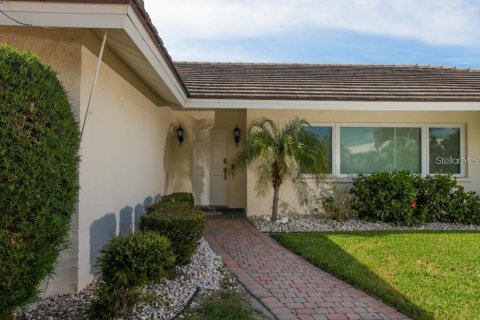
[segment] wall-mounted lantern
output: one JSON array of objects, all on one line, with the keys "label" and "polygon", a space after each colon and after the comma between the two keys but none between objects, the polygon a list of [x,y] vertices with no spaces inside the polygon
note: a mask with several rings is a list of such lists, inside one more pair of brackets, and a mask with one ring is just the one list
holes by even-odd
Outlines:
[{"label": "wall-mounted lantern", "polygon": [[177,135],[177,138],[179,142],[181,148],[181,146],[182,142],[183,144],[184,138],[184,130],[181,126],[180,124],[176,131]]},{"label": "wall-mounted lantern", "polygon": [[237,124],[236,126],[233,130],[233,137],[237,147],[238,147],[238,146],[240,139],[241,131],[238,127]]}]

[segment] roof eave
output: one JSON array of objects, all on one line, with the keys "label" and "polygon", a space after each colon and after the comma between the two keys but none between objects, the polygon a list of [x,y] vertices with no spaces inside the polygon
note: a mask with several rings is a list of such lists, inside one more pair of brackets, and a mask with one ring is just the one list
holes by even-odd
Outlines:
[{"label": "roof eave", "polygon": [[[183,107],[188,97],[188,93],[169,55],[154,28],[145,17],[146,13],[142,13],[136,1],[130,0],[83,0],[57,1],[53,0],[40,2],[28,0],[24,1],[12,0],[0,3],[0,9],[16,19],[34,27],[99,29],[110,30],[122,30],[126,32],[134,45],[142,54],[171,92],[172,98],[166,100],[174,107]],[[3,15],[0,15],[0,25],[20,26],[19,24]]]}]

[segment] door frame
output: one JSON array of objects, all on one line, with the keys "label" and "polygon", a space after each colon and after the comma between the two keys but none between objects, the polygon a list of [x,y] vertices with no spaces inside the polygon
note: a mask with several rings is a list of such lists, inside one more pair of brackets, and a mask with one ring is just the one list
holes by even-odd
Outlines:
[{"label": "door frame", "polygon": [[[196,176],[195,164],[197,160],[196,147],[197,142],[201,143],[197,139],[197,131],[208,130],[208,148],[207,163],[208,171],[206,191],[208,192],[208,204],[197,204],[197,197],[195,197],[195,205],[206,206],[228,206],[228,198],[229,194],[228,189],[228,177],[225,181],[225,195],[224,204],[220,205],[212,205],[212,186],[211,182],[212,180],[211,159],[212,137],[212,131],[220,131],[224,133],[224,141],[223,146],[224,150],[225,158],[227,158],[227,133],[226,129],[222,128],[202,127],[192,127],[192,137],[193,135],[192,144],[192,163],[191,167],[192,183],[192,192],[195,196],[196,193],[197,175]],[[227,166],[225,163],[225,167]]]}]

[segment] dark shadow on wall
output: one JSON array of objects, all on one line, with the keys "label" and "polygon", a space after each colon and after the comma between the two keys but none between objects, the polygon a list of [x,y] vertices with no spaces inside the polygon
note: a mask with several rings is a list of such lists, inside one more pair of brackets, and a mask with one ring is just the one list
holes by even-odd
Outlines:
[{"label": "dark shadow on wall", "polygon": [[109,213],[97,220],[94,220],[89,229],[90,233],[90,261],[91,271],[94,275],[97,271],[95,265],[100,249],[114,237],[116,233],[116,215],[113,213]]},{"label": "dark shadow on wall", "polygon": [[120,211],[119,216],[120,220],[119,227],[119,236],[124,236],[132,232],[133,232],[133,208],[129,206],[126,206]]},{"label": "dark shadow on wall", "polygon": [[[96,261],[100,253],[101,248],[111,240],[117,233],[117,215],[114,213],[109,213],[99,219],[94,220],[90,227],[90,263],[91,271],[94,275],[97,271],[95,267]],[[119,222],[119,226],[118,235],[122,237],[139,230],[139,225],[141,217],[144,215],[147,208],[161,200],[161,194],[158,194],[153,197],[149,196],[144,199],[142,203],[138,203],[134,208],[130,206],[126,206],[118,212]]]}]

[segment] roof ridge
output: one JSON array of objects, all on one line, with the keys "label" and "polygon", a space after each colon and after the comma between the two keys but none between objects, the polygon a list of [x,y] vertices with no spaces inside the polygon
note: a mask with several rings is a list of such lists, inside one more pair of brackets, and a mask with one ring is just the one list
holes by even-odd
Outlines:
[{"label": "roof ridge", "polygon": [[311,66],[334,67],[363,67],[386,68],[400,68],[423,69],[449,70],[460,71],[480,71],[480,68],[467,67],[447,66],[440,65],[420,64],[338,64],[324,63],[326,64],[318,63],[293,63],[289,62],[285,63],[279,62],[233,62],[211,61],[174,61],[175,65],[187,64],[198,65],[219,65],[226,66],[230,65],[257,66]]}]

